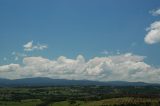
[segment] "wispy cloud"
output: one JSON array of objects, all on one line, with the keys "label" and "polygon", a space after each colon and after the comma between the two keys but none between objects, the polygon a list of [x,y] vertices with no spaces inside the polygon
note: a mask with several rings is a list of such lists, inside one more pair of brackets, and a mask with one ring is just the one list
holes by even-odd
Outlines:
[{"label": "wispy cloud", "polygon": [[134,47],[138,44],[136,42],[132,42],[131,45],[131,47]]},{"label": "wispy cloud", "polygon": [[2,59],[5,61],[7,61],[7,58],[5,57]]},{"label": "wispy cloud", "polygon": [[108,55],[109,53],[109,51],[105,50],[101,52],[101,54]]},{"label": "wispy cloud", "polygon": [[34,46],[33,41],[31,41],[29,42],[24,45],[23,44],[24,50],[24,51],[28,51],[39,50],[43,50],[49,47],[45,44],[35,44]]},{"label": "wispy cloud", "polygon": [[22,58],[27,56],[28,55],[24,53],[20,53],[13,51],[15,52],[10,53],[14,56],[14,60],[16,61],[20,59],[18,58]]},{"label": "wispy cloud", "polygon": [[151,10],[150,12],[153,16],[157,16],[160,15],[160,8],[156,10]]}]

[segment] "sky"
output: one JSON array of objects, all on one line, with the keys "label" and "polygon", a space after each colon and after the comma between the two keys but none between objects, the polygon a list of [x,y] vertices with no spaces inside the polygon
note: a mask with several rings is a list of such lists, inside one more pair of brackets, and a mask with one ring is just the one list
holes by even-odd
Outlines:
[{"label": "sky", "polygon": [[0,0],[0,74],[0,78],[7,78],[14,79],[30,77],[46,77],[55,78],[78,79],[84,79],[106,81],[114,80],[133,81],[156,82],[160,80],[160,38],[160,0],[78,0],[13,0]]}]

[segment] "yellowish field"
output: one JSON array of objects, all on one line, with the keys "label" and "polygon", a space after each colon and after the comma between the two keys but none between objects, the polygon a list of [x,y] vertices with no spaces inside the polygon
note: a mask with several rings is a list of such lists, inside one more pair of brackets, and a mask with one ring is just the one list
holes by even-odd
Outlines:
[{"label": "yellowish field", "polygon": [[59,102],[51,104],[49,105],[52,106],[108,106],[121,105],[126,104],[124,105],[134,104],[134,105],[138,104],[136,105],[141,104],[147,104],[148,102],[149,106],[159,106],[159,104],[158,104],[160,100],[160,99],[153,99],[141,98],[137,98],[127,97],[125,98],[116,98],[108,99],[97,101],[83,102],[77,101],[73,104],[71,104],[67,101]]}]

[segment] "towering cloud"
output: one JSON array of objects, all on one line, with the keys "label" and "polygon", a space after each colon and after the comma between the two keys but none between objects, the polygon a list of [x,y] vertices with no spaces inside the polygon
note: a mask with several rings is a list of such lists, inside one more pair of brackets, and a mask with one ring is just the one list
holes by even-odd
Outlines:
[{"label": "towering cloud", "polygon": [[[5,76],[8,78],[15,78],[36,77],[46,77],[55,78],[76,79],[86,79],[91,80],[110,81],[114,80],[135,81],[154,82],[158,82],[160,79],[160,68],[156,68],[144,62],[144,56],[135,55],[131,53],[125,53],[127,54],[123,54],[105,57],[95,57],[87,61],[86,60],[82,55],[78,55],[76,59],[70,59],[63,56],[60,56],[58,59],[54,60],[50,60],[46,58],[40,57],[25,57],[23,60],[23,65],[16,64],[12,64],[0,66],[1,77]],[[13,74],[8,74],[11,73]]]}]

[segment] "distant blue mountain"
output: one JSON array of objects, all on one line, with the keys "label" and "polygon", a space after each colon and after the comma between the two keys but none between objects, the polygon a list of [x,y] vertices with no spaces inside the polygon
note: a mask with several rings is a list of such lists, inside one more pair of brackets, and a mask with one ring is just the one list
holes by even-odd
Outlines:
[{"label": "distant blue mountain", "polygon": [[13,80],[5,79],[0,79],[0,87],[11,87],[28,86],[67,86],[76,85],[85,86],[90,85],[107,86],[145,86],[154,85],[158,85],[160,84],[155,84],[140,82],[134,82],[118,81],[112,81],[102,82],[98,81],[82,80],[75,80],[59,79],[54,79],[43,77],[38,77],[34,78],[30,78],[18,79]]}]

